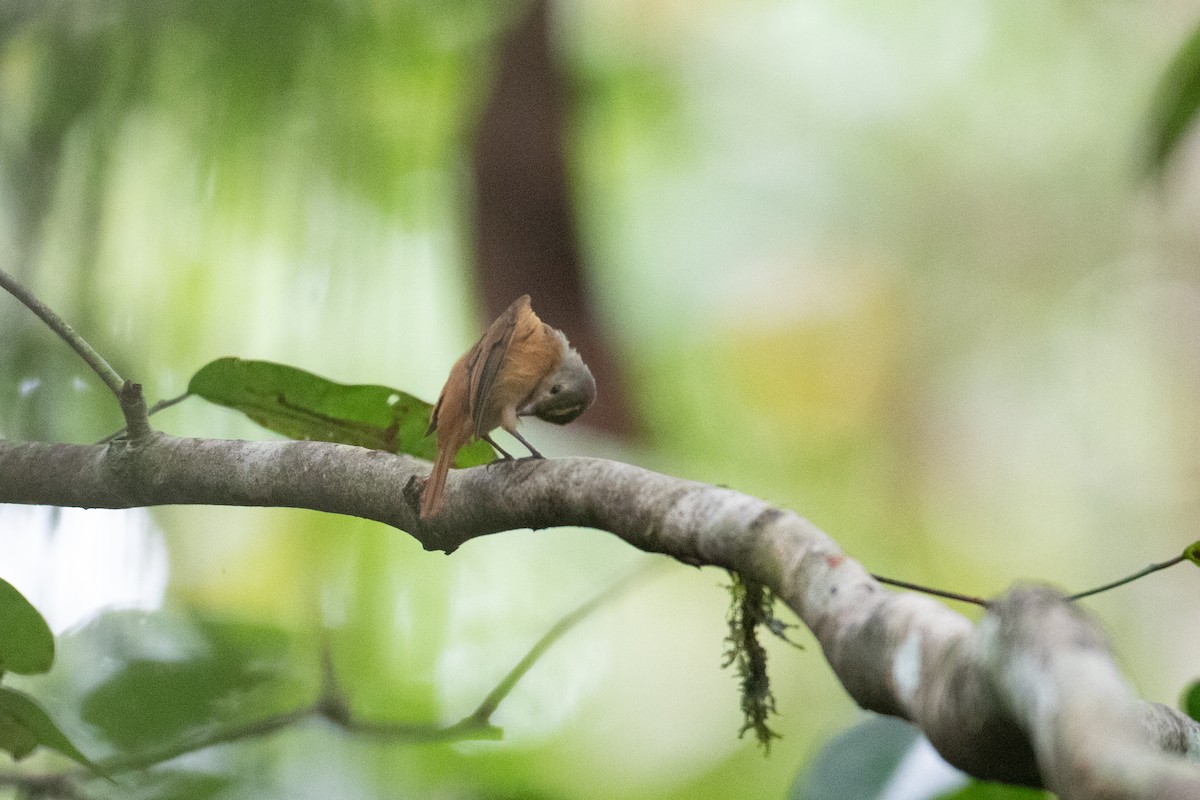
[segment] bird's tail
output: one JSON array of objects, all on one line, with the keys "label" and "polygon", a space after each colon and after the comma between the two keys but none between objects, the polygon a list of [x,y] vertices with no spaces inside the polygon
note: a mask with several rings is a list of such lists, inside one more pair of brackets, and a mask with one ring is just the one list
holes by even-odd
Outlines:
[{"label": "bird's tail", "polygon": [[435,515],[442,508],[444,489],[449,469],[456,454],[456,449],[449,447],[439,447],[432,471],[425,485],[419,514],[420,518],[425,519]]}]

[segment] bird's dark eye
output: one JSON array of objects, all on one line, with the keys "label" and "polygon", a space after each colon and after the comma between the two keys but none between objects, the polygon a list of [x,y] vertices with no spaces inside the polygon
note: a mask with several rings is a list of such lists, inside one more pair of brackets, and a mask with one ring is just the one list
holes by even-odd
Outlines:
[{"label": "bird's dark eye", "polygon": [[556,384],[551,387],[549,391],[552,396],[561,392],[563,388],[561,385]]}]

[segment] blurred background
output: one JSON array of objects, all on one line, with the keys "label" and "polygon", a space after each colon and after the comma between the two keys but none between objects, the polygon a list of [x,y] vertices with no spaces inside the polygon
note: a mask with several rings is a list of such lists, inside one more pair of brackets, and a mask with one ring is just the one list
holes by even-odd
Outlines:
[{"label": "blurred background", "polygon": [[[1186,142],[1159,177],[1146,177],[1148,108],[1166,65],[1200,18],[1200,2],[571,0],[549,3],[316,0],[50,3],[0,0],[0,260],[155,400],[179,395],[200,366],[228,354],[288,363],[345,383],[383,383],[434,400],[451,364],[501,308],[526,291],[545,322],[563,327],[600,378],[601,402],[570,429],[529,423],[525,432],[548,455],[602,455],[761,496],[809,517],[874,572],[985,596],[1027,577],[1079,591],[1173,556],[1196,537],[1200,494],[1200,152]],[[23,683],[94,756],[299,705],[316,690],[322,629],[356,713],[370,719],[449,723],[466,714],[560,616],[647,562],[662,569],[591,616],[543,657],[498,711],[503,741],[426,746],[364,741],[316,724],[191,755],[139,778],[139,797],[654,798],[800,797],[814,753],[859,717],[804,631],[805,650],[769,645],[780,714],[769,759],[743,738],[735,677],[722,669],[727,576],[666,562],[592,530],[517,531],[474,541],[447,558],[382,525],[300,511],[211,508],[88,511],[0,506],[0,574],[25,592],[60,634],[58,664],[48,677]],[[121,427],[117,406],[79,360],[14,299],[0,297],[0,437],[89,443]],[[1145,698],[1172,704],[1200,673],[1200,588],[1185,566],[1086,602],[1112,634],[1123,668]],[[193,399],[154,418],[177,435],[253,438],[272,436],[232,412]],[[130,677],[133,664],[157,664],[143,684]]]}]

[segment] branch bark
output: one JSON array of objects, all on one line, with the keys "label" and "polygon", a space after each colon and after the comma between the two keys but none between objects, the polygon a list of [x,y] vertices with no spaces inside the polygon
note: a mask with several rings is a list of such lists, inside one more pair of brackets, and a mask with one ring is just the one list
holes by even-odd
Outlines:
[{"label": "branch bark", "polygon": [[507,462],[450,473],[444,512],[423,523],[416,514],[427,465],[412,458],[323,442],[256,442],[178,438],[155,432],[136,440],[93,445],[0,442],[0,502],[110,508],[179,504],[294,507],[364,517],[407,531],[429,549],[450,552],[472,538],[511,529],[574,525],[608,530],[638,549],[671,555],[688,563],[728,568],[767,585],[811,628],[842,685],[863,708],[904,718],[919,726],[947,761],[980,778],[1047,787],[1065,800],[1194,800],[1200,796],[1200,725],[1170,708],[1138,700],[1116,668],[1102,629],[1081,610],[1048,586],[1019,585],[995,602],[977,625],[927,597],[887,591],[829,537],[802,517],[735,491],[678,479],[619,462],[584,458]]}]

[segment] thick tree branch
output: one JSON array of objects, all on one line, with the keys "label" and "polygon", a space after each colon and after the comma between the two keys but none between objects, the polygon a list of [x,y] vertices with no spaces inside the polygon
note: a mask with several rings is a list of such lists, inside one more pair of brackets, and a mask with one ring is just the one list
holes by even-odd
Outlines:
[{"label": "thick tree branch", "polygon": [[1107,641],[1097,626],[1058,592],[1042,587],[1024,587],[1009,592],[980,627],[986,665],[1003,705],[1031,736],[1042,774],[1050,787],[1070,787],[1070,794],[1060,788],[1062,797],[1103,799],[1131,797],[1181,800],[1200,797],[1200,767],[1162,754],[1179,745],[1194,758],[1200,758],[1200,735],[1195,724],[1182,726],[1183,717],[1165,706],[1139,703],[1115,666]]},{"label": "thick tree branch", "polygon": [[1060,595],[1041,587],[1018,587],[994,603],[978,626],[929,598],[886,591],[821,531],[801,517],[735,491],[677,479],[618,462],[580,458],[512,462],[451,472],[444,512],[422,524],[416,512],[427,465],[411,458],[321,442],[257,442],[185,439],[154,433],[142,439],[95,446],[0,442],[0,502],[115,508],[169,504],[210,504],[307,508],[374,519],[409,532],[430,549],[453,550],[471,538],[509,529],[577,525],[610,531],[641,550],[666,553],[689,563],[728,568],[769,586],[812,629],[843,686],[862,707],[905,718],[919,726],[949,762],[981,778],[1045,786],[1067,800],[1105,798],[1169,800],[1200,797],[1200,725],[1164,706],[1137,701],[1118,672],[1098,626]]}]

